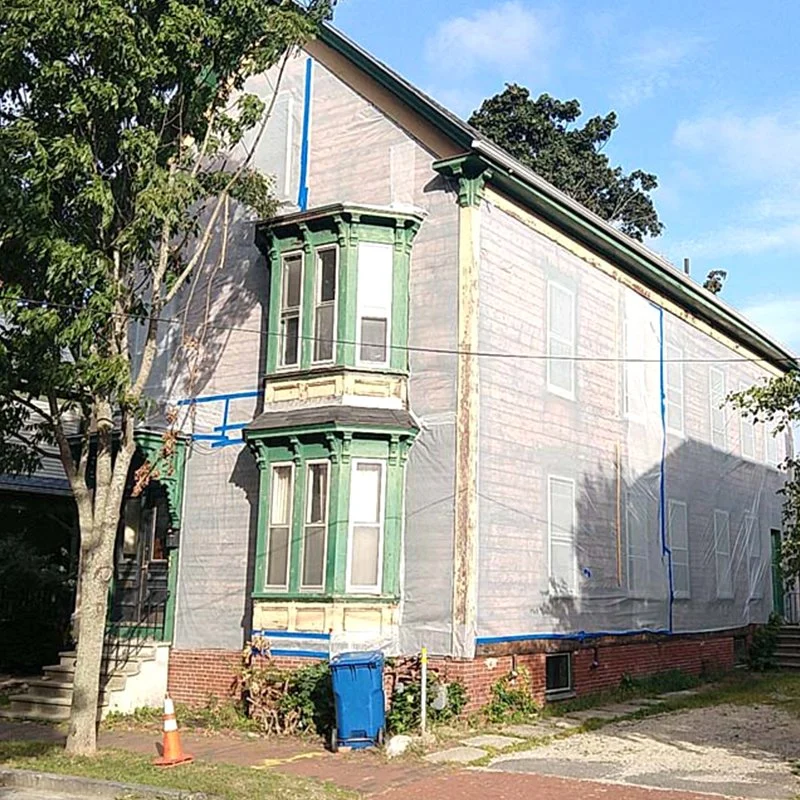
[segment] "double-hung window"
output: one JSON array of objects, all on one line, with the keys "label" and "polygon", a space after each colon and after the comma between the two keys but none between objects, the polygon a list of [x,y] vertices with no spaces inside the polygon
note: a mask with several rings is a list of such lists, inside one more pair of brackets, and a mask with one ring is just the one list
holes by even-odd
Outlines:
[{"label": "double-hung window", "polygon": [[666,427],[668,431],[677,435],[684,435],[684,387],[683,350],[675,345],[667,344],[664,349],[665,363],[664,367],[666,404]]},{"label": "double-hung window", "polygon": [[[743,457],[751,459],[755,458],[755,426],[752,419],[747,418],[741,410],[739,415],[740,423],[741,452]],[[749,384],[742,382],[738,386],[741,393],[749,388]]]},{"label": "double-hung window", "polygon": [[393,246],[388,244],[360,242],[358,252],[357,324],[356,332],[357,364],[368,366],[381,366],[389,363],[392,295],[393,263]]},{"label": "double-hung window", "polygon": [[271,468],[271,480],[266,556],[266,587],[284,589],[288,588],[292,519],[292,506],[294,490],[294,464],[274,464]]},{"label": "double-hung window", "polygon": [[710,424],[712,445],[723,450],[727,447],[726,422],[726,411],[724,406],[726,395],[725,373],[717,367],[709,367]]},{"label": "double-hung window", "polygon": [[348,548],[347,590],[353,592],[380,593],[382,585],[382,573],[385,513],[385,462],[365,459],[354,459],[352,464]]},{"label": "double-hung window", "polygon": [[630,492],[626,498],[627,583],[629,593],[636,597],[645,597],[651,593],[650,578],[650,550],[648,540],[648,523],[649,515],[646,500]]},{"label": "double-hung window", "polygon": [[557,283],[550,281],[547,285],[547,385],[550,392],[571,399],[575,397],[575,367],[574,363],[575,349],[575,295],[573,291]]},{"label": "double-hung window", "polygon": [[299,366],[300,354],[300,349],[302,309],[303,257],[300,253],[293,253],[282,257],[282,271],[280,317],[281,341],[280,366]]},{"label": "double-hung window", "polygon": [[306,463],[306,481],[305,514],[303,530],[302,573],[301,588],[323,590],[325,583],[325,572],[327,540],[329,485],[329,461]]},{"label": "double-hung window", "polygon": [[575,482],[570,479],[551,476],[548,479],[548,525],[549,557],[549,576],[551,592],[554,596],[573,596],[576,588],[575,517]]},{"label": "double-hung window", "polygon": [[678,599],[688,599],[690,595],[689,542],[688,533],[688,521],[687,506],[684,502],[670,499],[668,503],[668,535],[671,557],[672,576],[674,596]]},{"label": "double-hung window", "polygon": [[769,424],[765,423],[764,426],[765,448],[765,458],[766,462],[769,466],[776,467],[779,465],[780,461],[778,436],[780,436]]},{"label": "double-hung window", "polygon": [[314,322],[314,354],[313,359],[314,363],[327,362],[334,360],[334,348],[336,324],[337,282],[337,247],[317,250],[316,257],[316,276]]},{"label": "double-hung window", "polygon": [[763,595],[761,575],[761,550],[760,531],[755,514],[747,513],[744,518],[744,532],[748,555],[749,595],[751,599],[760,599]]},{"label": "double-hung window", "polygon": [[721,599],[731,599],[733,595],[732,562],[730,531],[730,519],[729,512],[723,510],[715,509],[713,518],[717,597]]}]

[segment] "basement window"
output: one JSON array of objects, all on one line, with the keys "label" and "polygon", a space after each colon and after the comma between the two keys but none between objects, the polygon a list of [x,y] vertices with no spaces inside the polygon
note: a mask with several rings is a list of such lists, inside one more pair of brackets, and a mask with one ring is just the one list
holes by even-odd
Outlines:
[{"label": "basement window", "polygon": [[554,700],[573,694],[572,680],[571,657],[570,653],[546,655],[546,699]]}]

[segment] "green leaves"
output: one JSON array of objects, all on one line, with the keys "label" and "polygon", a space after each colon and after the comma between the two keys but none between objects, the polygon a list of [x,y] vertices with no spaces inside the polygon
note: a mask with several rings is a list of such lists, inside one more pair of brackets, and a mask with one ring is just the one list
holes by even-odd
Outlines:
[{"label": "green leaves", "polygon": [[638,169],[626,175],[620,167],[612,167],[607,156],[601,152],[618,126],[615,112],[589,119],[582,127],[572,127],[582,113],[578,100],[561,101],[544,93],[534,101],[526,88],[510,83],[503,92],[485,101],[469,120],[471,124],[545,179],[633,238],[641,240],[646,236],[658,236],[663,230],[649,193],[657,187],[657,177]]}]

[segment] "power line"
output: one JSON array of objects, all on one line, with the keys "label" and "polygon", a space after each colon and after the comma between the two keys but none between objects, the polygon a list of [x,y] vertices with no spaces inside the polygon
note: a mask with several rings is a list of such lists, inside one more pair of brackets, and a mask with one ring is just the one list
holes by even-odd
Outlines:
[{"label": "power line", "polygon": [[[385,344],[388,350],[458,356],[468,356],[486,359],[525,360],[588,363],[625,363],[658,364],[662,363],[699,364],[741,363],[780,364],[792,368],[798,363],[792,359],[776,359],[754,358],[742,356],[725,358],[637,358],[610,356],[555,355],[540,353],[511,353],[492,351],[468,350],[407,345]],[[227,326],[210,323],[202,323],[199,327],[218,331],[247,333],[266,338],[271,337],[284,338],[281,332],[234,326]],[[158,322],[170,325],[184,325],[183,320],[175,317],[141,317],[128,312],[104,311],[109,317],[123,317],[142,323],[153,319]],[[21,305],[26,304],[80,311],[87,310],[82,306],[23,298],[18,298],[17,303]],[[330,339],[304,335],[297,333],[297,340],[329,342],[335,344],[358,346],[358,341],[334,338]]]}]

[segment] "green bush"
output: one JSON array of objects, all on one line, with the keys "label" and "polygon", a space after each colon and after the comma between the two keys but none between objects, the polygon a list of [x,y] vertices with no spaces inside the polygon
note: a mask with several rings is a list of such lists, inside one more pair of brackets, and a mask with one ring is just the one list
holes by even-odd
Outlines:
[{"label": "green bush", "polygon": [[[408,733],[419,729],[421,721],[421,680],[406,684],[399,684],[393,692],[390,709],[387,715],[387,730],[394,734]],[[429,674],[427,693],[427,718],[430,724],[443,723],[458,717],[468,701],[467,693],[463,684],[457,682],[447,683],[440,682],[435,676]],[[441,708],[437,707],[439,696],[446,691],[446,704]]]},{"label": "green bush", "polygon": [[335,725],[335,713],[330,666],[324,661],[291,672],[287,691],[280,703],[282,710],[286,713],[296,712],[298,719],[299,730],[308,731],[313,730],[322,735],[327,735]]},{"label": "green bush", "polygon": [[491,723],[518,722],[537,714],[539,709],[532,695],[530,688],[531,682],[530,675],[526,669],[522,668],[515,673],[510,673],[499,680],[491,687],[492,699],[483,711]]},{"label": "green bush", "polygon": [[757,628],[753,634],[748,653],[748,667],[754,671],[764,671],[775,667],[775,652],[777,647],[779,634],[782,623],[782,617],[773,611],[766,625]]}]

